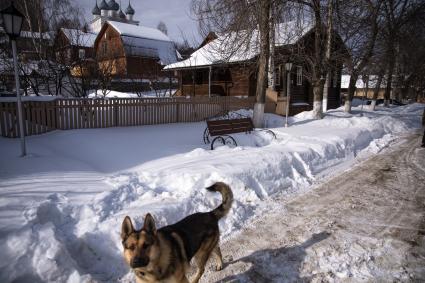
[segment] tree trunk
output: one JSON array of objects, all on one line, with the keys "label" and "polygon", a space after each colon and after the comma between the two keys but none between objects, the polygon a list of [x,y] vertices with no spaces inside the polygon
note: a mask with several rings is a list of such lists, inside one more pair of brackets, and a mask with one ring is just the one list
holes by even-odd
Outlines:
[{"label": "tree trunk", "polygon": [[387,75],[387,81],[384,97],[384,106],[387,107],[389,106],[389,102],[391,97],[392,81],[393,72],[394,66],[394,59],[390,59],[389,67]]},{"label": "tree trunk", "polygon": [[315,30],[314,41],[314,59],[312,80],[313,92],[314,97],[313,100],[313,119],[322,119],[323,115],[323,110],[322,106],[323,98],[324,74],[325,76],[326,66],[324,66],[326,62],[325,58],[325,51],[321,43],[322,39],[323,31],[323,26],[321,18],[320,0],[312,0],[315,20],[315,25],[314,32]]},{"label": "tree trunk", "polygon": [[352,101],[354,97],[354,94],[356,90],[356,84],[358,77],[359,76],[355,73],[352,73],[350,77],[350,81],[349,84],[347,98],[346,96],[344,111],[348,113],[351,113]]},{"label": "tree trunk", "polygon": [[319,79],[314,82],[313,83],[313,93],[314,97],[313,110],[313,117],[311,118],[318,119],[322,119],[323,115],[322,109],[323,91],[324,87],[324,83],[322,79]]},{"label": "tree trunk", "polygon": [[276,83],[275,80],[275,64],[274,60],[275,54],[275,28],[274,24],[275,22],[274,17],[274,13],[273,6],[270,10],[270,29],[269,33],[270,37],[269,62],[268,69],[269,69],[268,78],[268,87],[272,89],[274,92]]},{"label": "tree trunk", "polygon": [[270,9],[271,7],[270,0],[264,0],[260,2],[259,26],[260,40],[260,53],[258,65],[257,85],[256,90],[256,104],[254,107],[253,123],[256,128],[260,128],[264,126],[264,112],[265,96],[267,85],[267,80],[268,64],[270,48],[269,40],[270,26]]},{"label": "tree trunk", "polygon": [[383,73],[382,72],[378,74],[378,79],[375,86],[373,95],[372,100],[370,107],[370,109],[371,111],[375,111],[376,106],[376,102],[378,97],[379,92],[383,77]]},{"label": "tree trunk", "polygon": [[330,72],[328,71],[326,75],[326,80],[324,85],[323,94],[323,102],[322,109],[323,107],[323,112],[326,112],[327,110],[328,98],[330,83]]},{"label": "tree trunk", "polygon": [[322,109],[323,107],[323,112],[327,112],[328,96],[330,84],[331,69],[330,68],[330,62],[332,46],[332,41],[333,19],[333,0],[329,0],[328,3],[328,11],[327,32],[326,53],[326,69],[327,67],[325,86],[324,85],[323,96],[323,102]]}]

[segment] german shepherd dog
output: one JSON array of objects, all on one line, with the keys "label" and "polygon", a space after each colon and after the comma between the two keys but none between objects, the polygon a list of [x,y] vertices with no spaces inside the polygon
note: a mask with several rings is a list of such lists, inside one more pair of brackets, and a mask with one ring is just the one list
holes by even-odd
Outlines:
[{"label": "german shepherd dog", "polygon": [[222,203],[212,211],[204,213],[196,213],[188,216],[175,224],[156,229],[153,217],[148,213],[145,218],[143,228],[139,230],[135,230],[130,218],[126,216],[122,224],[121,237],[124,250],[124,256],[125,260],[135,273],[137,282],[188,283],[186,275],[191,260],[194,256],[198,269],[192,282],[197,283],[204,272],[206,264],[211,255],[214,255],[216,260],[216,269],[221,271],[223,263],[219,243],[219,230],[218,221],[228,213],[231,207],[233,200],[233,195],[229,186],[220,182],[218,182],[206,189],[213,192],[220,192],[222,195]]}]

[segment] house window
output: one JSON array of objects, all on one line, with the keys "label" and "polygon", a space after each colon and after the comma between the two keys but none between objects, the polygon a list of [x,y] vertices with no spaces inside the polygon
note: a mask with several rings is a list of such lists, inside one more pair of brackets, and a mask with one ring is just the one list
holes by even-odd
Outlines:
[{"label": "house window", "polygon": [[70,59],[71,61],[72,53],[71,49],[67,49],[67,53],[66,56],[69,61]]},{"label": "house window", "polygon": [[83,49],[79,49],[79,59],[85,59],[85,50]]},{"label": "house window", "polygon": [[281,66],[277,66],[279,67],[275,68],[275,74],[274,72],[275,79],[274,77],[275,83],[276,86],[280,86],[281,84]]},{"label": "house window", "polygon": [[297,85],[300,86],[301,86],[303,81],[302,70],[302,66],[297,66]]}]

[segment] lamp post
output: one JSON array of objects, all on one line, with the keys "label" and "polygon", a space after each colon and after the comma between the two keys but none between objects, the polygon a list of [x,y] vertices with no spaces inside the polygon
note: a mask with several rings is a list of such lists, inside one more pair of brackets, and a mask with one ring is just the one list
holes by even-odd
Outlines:
[{"label": "lamp post", "polygon": [[0,10],[0,14],[2,18],[4,30],[9,37],[12,47],[14,67],[16,88],[17,102],[18,114],[19,126],[19,130],[21,142],[21,156],[26,156],[26,149],[24,132],[23,123],[22,106],[20,92],[20,87],[18,70],[17,59],[17,55],[16,40],[20,35],[24,16],[14,7],[13,3],[7,8],[1,11]]},{"label": "lamp post", "polygon": [[286,92],[287,96],[286,107],[286,118],[285,127],[288,127],[288,116],[289,112],[290,94],[291,85],[290,76],[290,72],[292,68],[292,64],[293,63],[289,62],[285,64],[285,68],[287,72],[287,82],[286,86],[287,88]]}]

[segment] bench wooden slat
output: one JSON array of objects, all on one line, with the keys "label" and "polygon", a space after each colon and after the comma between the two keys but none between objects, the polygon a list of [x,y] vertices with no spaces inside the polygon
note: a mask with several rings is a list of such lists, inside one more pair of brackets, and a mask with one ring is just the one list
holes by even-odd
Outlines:
[{"label": "bench wooden slat", "polygon": [[229,126],[217,127],[210,127],[209,130],[215,132],[213,131],[228,130],[232,131],[230,130],[240,131],[238,130],[247,131],[251,131],[251,128],[243,125],[227,125]]},{"label": "bench wooden slat", "polygon": [[252,124],[250,118],[244,118],[240,119],[233,119],[215,120],[207,121],[207,123],[209,126],[212,125],[219,125],[236,124],[241,123]]},{"label": "bench wooden slat", "polygon": [[208,130],[210,135],[213,136],[225,135],[228,134],[246,132],[250,132],[253,130],[253,126],[252,122],[250,118],[243,118],[241,119],[227,119],[221,120],[207,121]]}]

